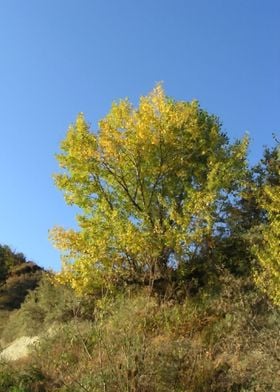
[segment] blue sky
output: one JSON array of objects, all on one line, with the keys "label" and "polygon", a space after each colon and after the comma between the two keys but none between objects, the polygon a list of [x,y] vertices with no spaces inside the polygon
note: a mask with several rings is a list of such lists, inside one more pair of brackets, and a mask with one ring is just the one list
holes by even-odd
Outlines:
[{"label": "blue sky", "polygon": [[280,73],[280,2],[276,0],[145,0],[138,1],[123,0],[0,0],[0,109],[1,117],[0,134],[1,138],[0,169],[1,186],[0,199],[0,243],[9,245],[44,267],[59,270],[59,253],[53,249],[48,239],[48,230],[55,225],[71,227],[75,224],[74,210],[64,204],[63,197],[53,185],[52,174],[57,171],[57,164],[54,157],[70,123],[74,121],[78,112],[84,112],[93,129],[97,128],[97,121],[107,113],[113,100],[128,97],[136,104],[139,96],[147,94],[158,81],[163,81],[166,93],[176,99],[198,99],[202,107],[221,118],[224,129],[232,139],[239,138],[248,130],[251,136],[250,161],[255,163],[261,156],[264,145],[273,145],[272,132],[279,135]]}]

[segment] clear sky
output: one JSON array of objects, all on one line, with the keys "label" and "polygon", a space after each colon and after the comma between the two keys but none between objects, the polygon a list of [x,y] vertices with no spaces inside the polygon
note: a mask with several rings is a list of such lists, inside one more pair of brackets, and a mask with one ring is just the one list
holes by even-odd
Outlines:
[{"label": "clear sky", "polygon": [[59,254],[48,241],[48,230],[55,225],[70,227],[74,225],[74,210],[65,205],[62,195],[54,186],[51,176],[58,168],[53,154],[59,151],[59,144],[78,112],[84,112],[93,129],[97,128],[97,121],[107,113],[113,100],[128,97],[136,104],[139,96],[147,94],[158,81],[163,81],[167,95],[184,100],[198,99],[202,107],[221,118],[224,129],[233,141],[247,131],[251,134],[250,161],[255,163],[261,156],[264,145],[273,145],[272,132],[279,134],[280,94],[280,0],[58,0],[0,0],[0,111],[1,115],[0,134],[0,175],[1,181],[0,204],[0,244],[7,244],[44,267],[59,270]]}]

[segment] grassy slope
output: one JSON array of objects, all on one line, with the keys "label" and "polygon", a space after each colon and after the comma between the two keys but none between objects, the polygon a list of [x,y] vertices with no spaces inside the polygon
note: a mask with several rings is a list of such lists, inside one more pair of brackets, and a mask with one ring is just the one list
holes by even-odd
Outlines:
[{"label": "grassy slope", "polygon": [[[144,290],[125,291],[114,299],[105,298],[97,303],[91,320],[86,320],[81,317],[83,311],[78,306],[71,316],[56,324],[56,332],[42,340],[40,346],[28,360],[15,362],[7,368],[3,363],[0,375],[0,391],[34,392],[39,391],[103,391],[173,392],[274,391],[280,391],[279,344],[279,311],[273,308],[261,294],[257,292],[248,279],[237,279],[225,274],[218,285],[206,287],[195,296],[186,298],[179,303],[173,300],[161,301]],[[73,309],[73,299],[69,292],[63,299],[64,303],[61,310],[70,304]],[[48,318],[53,311],[50,304],[45,306],[49,306]],[[11,389],[19,386],[23,389]]]}]

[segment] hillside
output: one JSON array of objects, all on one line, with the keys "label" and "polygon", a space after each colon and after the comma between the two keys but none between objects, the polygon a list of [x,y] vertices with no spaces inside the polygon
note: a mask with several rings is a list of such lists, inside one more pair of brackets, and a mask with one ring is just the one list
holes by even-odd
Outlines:
[{"label": "hillside", "polygon": [[38,285],[42,277],[43,269],[36,264],[30,261],[27,261],[23,254],[14,252],[6,245],[0,245],[0,338],[3,328],[7,325],[7,320],[13,312],[20,308],[30,290],[34,290]]},{"label": "hillside", "polygon": [[11,310],[16,309],[20,307],[29,291],[29,290],[33,290],[37,287],[42,275],[42,268],[30,261],[25,261],[20,264],[11,267],[8,272],[7,276],[1,285],[0,290],[0,310]]},{"label": "hillside", "polygon": [[[0,295],[1,341],[5,354],[0,361],[0,392],[123,392],[226,392],[278,392],[280,388],[279,354],[280,350],[279,333],[280,315],[278,307],[272,304],[268,297],[258,289],[250,275],[239,276],[224,267],[203,275],[203,271],[187,275],[183,280],[155,281],[153,285],[132,282],[124,287],[106,293],[96,292],[86,296],[79,296],[67,285],[59,284],[53,275],[47,274],[38,266],[22,257],[16,257],[13,263],[9,257],[9,265],[2,279]],[[35,346],[27,346],[35,341]]]},{"label": "hillside", "polygon": [[[104,392],[167,392],[171,391],[178,392],[276,392],[280,391],[279,344],[279,311],[256,289],[248,278],[237,278],[225,271],[222,275],[198,290],[195,295],[186,294],[179,299],[171,289],[165,297],[145,288],[134,285],[119,293],[101,298],[77,298],[69,288],[62,286],[53,286],[50,280],[43,280],[39,287],[28,296],[25,302],[8,324],[6,332],[13,331],[13,337],[19,339],[12,345],[12,349],[24,340],[32,341],[32,336],[40,335],[40,343],[29,357],[11,362],[2,362],[0,369],[0,391],[40,392]],[[26,335],[29,328],[29,339],[19,337]],[[23,324],[26,329],[19,329]]]}]

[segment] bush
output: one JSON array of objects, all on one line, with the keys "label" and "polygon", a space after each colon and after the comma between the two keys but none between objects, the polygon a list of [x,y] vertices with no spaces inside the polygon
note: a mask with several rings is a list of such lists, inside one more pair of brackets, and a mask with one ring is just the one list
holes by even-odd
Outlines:
[{"label": "bush", "polygon": [[0,365],[0,392],[45,392],[49,391],[48,381],[45,377],[43,373],[38,370],[39,369],[28,364],[17,362],[16,365],[8,363],[2,362]]}]

